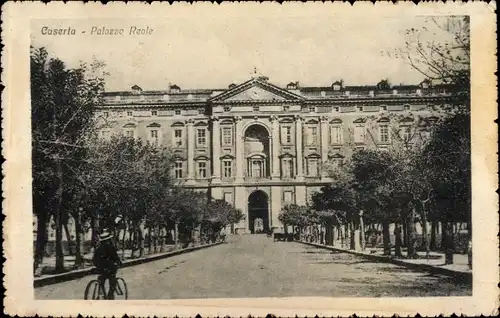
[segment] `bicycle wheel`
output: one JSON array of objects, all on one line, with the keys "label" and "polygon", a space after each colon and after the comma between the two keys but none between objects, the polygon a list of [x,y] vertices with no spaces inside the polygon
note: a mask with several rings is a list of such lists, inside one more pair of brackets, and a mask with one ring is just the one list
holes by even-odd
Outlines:
[{"label": "bicycle wheel", "polygon": [[87,284],[84,295],[84,300],[99,300],[100,298],[100,284],[98,280],[92,280]]},{"label": "bicycle wheel", "polygon": [[126,283],[123,278],[117,278],[115,292],[115,300],[124,300],[128,299],[128,289]]}]

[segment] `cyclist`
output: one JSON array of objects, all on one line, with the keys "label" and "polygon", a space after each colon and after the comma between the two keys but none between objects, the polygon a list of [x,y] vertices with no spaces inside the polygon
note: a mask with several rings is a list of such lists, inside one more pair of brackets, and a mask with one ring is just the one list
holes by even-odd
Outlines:
[{"label": "cyclist", "polygon": [[114,292],[116,285],[116,275],[118,268],[122,263],[118,255],[116,246],[113,241],[113,237],[109,231],[106,229],[99,235],[99,244],[95,250],[93,257],[93,263],[99,273],[100,281],[101,286],[104,286],[104,282],[108,277],[110,286],[106,299],[114,299]]}]

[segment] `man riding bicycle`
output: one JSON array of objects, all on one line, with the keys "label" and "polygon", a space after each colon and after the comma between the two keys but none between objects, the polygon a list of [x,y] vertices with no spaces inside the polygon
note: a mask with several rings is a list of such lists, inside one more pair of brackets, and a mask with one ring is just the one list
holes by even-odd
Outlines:
[{"label": "man riding bicycle", "polygon": [[117,249],[113,241],[113,237],[109,231],[106,229],[99,235],[99,244],[94,252],[93,259],[93,263],[99,273],[100,281],[101,286],[104,286],[105,278],[109,279],[110,287],[106,299],[114,300],[114,293],[116,286],[116,275],[119,267],[122,263],[120,257],[118,256]]}]

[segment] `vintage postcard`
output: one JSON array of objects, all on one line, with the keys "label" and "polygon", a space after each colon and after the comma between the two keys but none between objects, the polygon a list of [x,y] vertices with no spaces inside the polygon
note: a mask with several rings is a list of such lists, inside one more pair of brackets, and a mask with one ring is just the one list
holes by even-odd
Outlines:
[{"label": "vintage postcard", "polygon": [[12,315],[67,316],[238,316],[331,316],[496,314],[498,307],[498,255],[497,137],[495,3],[444,4],[440,3],[310,3],[228,3],[218,4],[68,3],[8,3],[2,7],[2,85],[3,176],[5,313]]}]

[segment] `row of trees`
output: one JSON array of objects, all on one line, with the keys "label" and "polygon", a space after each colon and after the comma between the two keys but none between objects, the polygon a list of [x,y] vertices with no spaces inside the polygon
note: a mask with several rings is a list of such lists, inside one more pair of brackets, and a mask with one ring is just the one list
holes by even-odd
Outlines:
[{"label": "row of trees", "polygon": [[[416,235],[415,224],[419,222],[422,227],[425,251],[436,247],[435,235],[438,222],[443,225],[441,246],[445,249],[446,263],[453,263],[453,226],[458,222],[467,224],[469,239],[471,235],[471,178],[470,125],[470,38],[468,17],[434,17],[427,19],[424,27],[406,30],[406,41],[402,48],[388,54],[405,62],[428,79],[430,83],[437,83],[452,93],[447,104],[435,109],[438,121],[430,127],[430,138],[422,143],[411,142],[412,138],[403,139],[397,129],[391,130],[391,140],[395,141],[385,150],[377,149],[356,151],[341,167],[328,167],[334,182],[312,197],[311,207],[288,206],[284,208],[280,216],[282,222],[300,228],[321,224],[326,229],[326,244],[332,244],[331,229],[345,227],[343,233],[350,233],[353,240],[357,237],[354,231],[363,231],[364,223],[371,224],[382,223],[384,254],[391,254],[389,224],[395,224],[395,254],[401,257],[401,233],[405,233],[409,258],[416,257]],[[359,238],[363,244],[364,235]],[[432,224],[430,232],[427,225]]]},{"label": "row of trees", "polygon": [[[391,254],[390,236],[395,235],[395,256],[402,256],[401,247],[406,242],[408,258],[417,258],[417,241],[416,224],[420,222],[423,238],[422,245],[427,252],[436,248],[438,223],[443,225],[441,245],[447,256],[446,263],[452,263],[455,247],[453,246],[454,224],[461,223],[467,224],[469,236],[471,235],[470,150],[467,115],[459,114],[444,120],[434,128],[431,139],[421,147],[393,146],[386,150],[370,149],[355,151],[351,157],[340,166],[332,167],[329,172],[334,182],[313,195],[309,206],[291,205],[284,207],[279,217],[282,223],[296,227],[299,233],[306,229],[320,240],[320,229],[324,229],[324,243],[334,245],[333,229],[337,229],[338,237],[346,242],[349,236],[351,249],[358,244],[364,246],[365,234],[365,226],[376,228],[381,224],[384,249],[386,256]],[[395,227],[394,233],[389,229],[392,223]]]},{"label": "row of trees", "polygon": [[[76,266],[83,266],[83,234],[90,229],[94,243],[103,227],[122,234],[120,238],[122,248],[130,247],[134,256],[144,256],[146,243],[150,246],[149,250],[164,250],[171,233],[176,248],[181,242],[184,246],[192,242],[195,231],[201,234],[201,241],[214,241],[222,228],[229,224],[237,223],[243,216],[241,212],[224,201],[211,200],[209,193],[200,193],[183,188],[172,176],[171,171],[173,160],[171,150],[138,139],[114,136],[107,140],[98,137],[97,131],[103,119],[96,118],[95,111],[101,102],[100,97],[104,87],[105,72],[103,63],[95,61],[89,65],[83,64],[74,69],[68,68],[58,58],[49,58],[47,50],[32,48],[31,59],[33,198],[34,213],[37,219],[37,233],[34,260],[34,270],[42,263],[48,238],[47,234],[49,222],[53,220],[55,227],[55,237],[56,271],[64,270],[63,231],[70,240],[68,225],[70,218],[74,220]],[[115,228],[114,218],[119,215],[124,217],[123,228]]]}]

